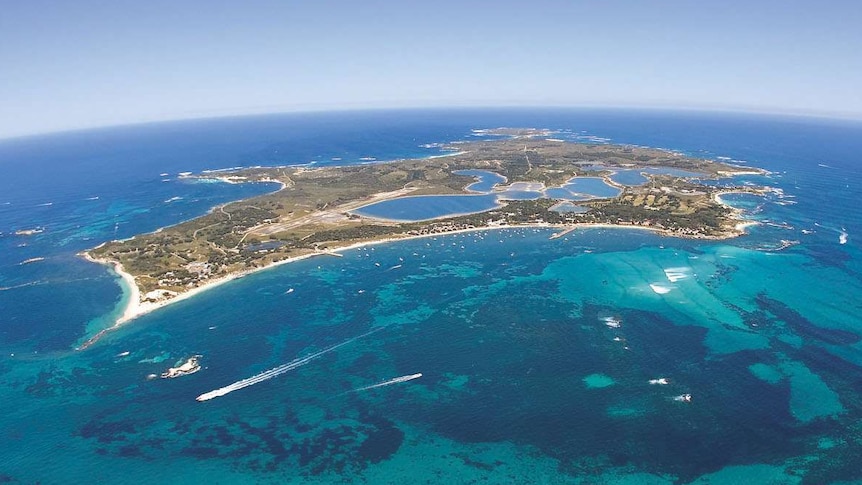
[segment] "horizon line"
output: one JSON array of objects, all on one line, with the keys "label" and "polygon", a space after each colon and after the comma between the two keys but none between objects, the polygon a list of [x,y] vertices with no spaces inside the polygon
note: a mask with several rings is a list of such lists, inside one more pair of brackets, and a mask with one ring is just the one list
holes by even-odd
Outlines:
[{"label": "horizon line", "polygon": [[451,111],[482,110],[526,110],[530,109],[543,110],[587,110],[677,112],[751,115],[769,117],[804,118],[839,121],[862,122],[862,113],[807,110],[787,110],[764,108],[666,105],[580,104],[557,105],[537,104],[511,104],[489,105],[478,104],[474,105],[449,105],[431,106],[425,105],[387,106],[347,106],[324,108],[290,109],[254,110],[228,112],[221,114],[209,114],[201,113],[184,116],[137,120],[126,122],[95,124],[72,128],[65,128],[4,136],[0,134],[0,143],[38,137],[104,130],[108,129],[210,120],[223,120],[269,116],[338,113],[415,111]]}]

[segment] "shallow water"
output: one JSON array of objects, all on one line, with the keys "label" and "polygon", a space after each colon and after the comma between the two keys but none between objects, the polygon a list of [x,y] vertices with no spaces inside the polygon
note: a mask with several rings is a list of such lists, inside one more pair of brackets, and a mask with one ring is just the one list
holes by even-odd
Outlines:
[{"label": "shallow water", "polygon": [[[571,137],[600,136],[619,142],[666,147],[706,156],[726,155],[777,172],[772,176],[739,178],[784,189],[766,197],[725,196],[760,224],[747,236],[724,242],[682,241],[635,230],[589,229],[550,240],[551,230],[509,229],[418,239],[345,251],[345,257],[310,259],[250,275],[136,320],[82,353],[68,350],[122,297],[114,275],[73,255],[112,236],[124,237],[198,215],[219,202],[271,190],[271,186],[195,184],[158,173],[213,168],[195,144],[170,161],[117,168],[130,138],[141,147],[159,137],[155,133],[101,135],[116,152],[89,157],[85,148],[56,143],[56,158],[107,168],[100,190],[57,180],[55,190],[5,192],[17,209],[0,209],[0,287],[39,283],[0,291],[2,344],[0,475],[26,483],[113,482],[322,483],[336,480],[399,483],[446,480],[452,482],[701,483],[823,483],[860,480],[862,347],[860,258],[855,239],[862,229],[862,215],[857,209],[861,126],[718,116],[519,111],[504,113],[454,113],[450,122],[435,114],[397,115],[402,127],[375,113],[363,124],[392,135],[359,137],[348,122],[326,142],[307,133],[308,145],[279,141],[278,120],[246,120],[248,131],[272,126],[264,140],[220,147],[219,160],[262,162],[290,146],[317,147],[321,161],[349,152],[358,157],[422,151],[414,145],[469,137],[469,128],[508,125],[571,128]],[[344,342],[350,342],[274,377],[202,403],[195,397]],[[172,380],[146,378],[198,353],[204,368],[196,374]],[[35,154],[0,143],[0,164],[32,162]],[[228,123],[197,130],[197,144],[221,135]],[[360,392],[349,391],[419,372],[422,377]],[[9,234],[31,224],[46,230],[30,237]],[[19,266],[21,260],[42,255],[47,260]],[[153,160],[168,160],[170,150],[164,148]],[[776,251],[783,239],[799,243]],[[278,159],[299,161],[303,152]],[[689,393],[691,402],[674,399]]]}]

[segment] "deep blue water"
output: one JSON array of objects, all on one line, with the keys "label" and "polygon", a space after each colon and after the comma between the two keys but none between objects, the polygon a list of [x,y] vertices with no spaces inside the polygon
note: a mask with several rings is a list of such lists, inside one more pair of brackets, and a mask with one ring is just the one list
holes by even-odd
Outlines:
[{"label": "deep blue water", "polygon": [[[857,122],[745,115],[599,110],[458,110],[287,115],[147,125],[0,141],[0,399],[5,413],[0,417],[0,478],[29,483],[111,482],[246,483],[361,481],[376,483],[457,482],[686,483],[700,478],[715,483],[832,483],[861,481],[862,423],[862,279],[857,238],[861,231],[862,124]],[[530,126],[566,130],[561,138],[654,146],[706,157],[726,157],[773,171],[773,175],[738,179],[782,189],[766,197],[725,196],[758,223],[745,237],[723,242],[677,240],[631,230],[585,230],[549,241],[550,230],[500,230],[414,240],[351,250],[342,258],[311,259],[251,275],[133,321],[82,353],[71,350],[82,338],[109,324],[124,293],[111,271],[78,258],[76,253],[105,241],[149,231],[203,214],[217,204],[274,190],[271,184],[192,183],[177,173],[247,165],[360,163],[365,156],[383,160],[441,153],[424,145],[473,138],[471,128]],[[200,404],[195,396],[380,328],[280,376]],[[173,380],[145,378],[198,353],[205,367],[200,373]],[[351,390],[421,372],[422,378],[366,391]],[[13,234],[26,228],[43,231],[29,236]],[[689,404],[673,398],[691,393]],[[665,376],[668,385],[648,383]]]}]

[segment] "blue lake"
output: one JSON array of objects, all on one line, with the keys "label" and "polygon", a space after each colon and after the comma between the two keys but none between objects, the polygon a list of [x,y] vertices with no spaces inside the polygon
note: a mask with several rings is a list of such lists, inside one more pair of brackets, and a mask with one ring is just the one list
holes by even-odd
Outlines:
[{"label": "blue lake", "polygon": [[588,200],[594,198],[586,195],[576,194],[564,188],[549,188],[551,189],[546,189],[545,193],[548,198],[571,201],[581,201]]},{"label": "blue lake", "polygon": [[620,194],[621,190],[606,183],[603,179],[595,177],[573,177],[563,187],[545,188],[543,184],[532,182],[517,182],[507,186],[499,187],[507,178],[493,172],[482,170],[462,170],[454,173],[476,177],[478,181],[469,185],[464,189],[483,193],[479,195],[440,195],[405,197],[374,203],[353,211],[362,216],[393,220],[414,222],[452,216],[482,212],[494,209],[509,200],[534,200],[546,198],[575,201],[614,197]]},{"label": "blue lake", "polygon": [[583,166],[583,170],[602,171],[608,171],[612,173],[609,177],[612,181],[621,185],[632,186],[642,185],[648,181],[647,177],[643,174],[662,175],[668,175],[676,177],[691,178],[703,177],[703,173],[700,173],[667,167],[653,167],[634,169],[621,169],[599,165]]},{"label": "blue lake", "polygon": [[691,178],[702,177],[704,174],[701,173],[666,167],[657,167],[653,168],[648,168],[641,170],[650,174],[663,175],[668,175],[678,177],[687,178]]},{"label": "blue lake", "polygon": [[506,183],[507,178],[493,172],[482,170],[460,170],[454,172],[454,174],[471,176],[478,179],[477,181],[467,186],[465,189],[469,191],[484,193],[488,193],[497,185]]},{"label": "blue lake", "polygon": [[610,179],[619,184],[629,186],[634,186],[641,185],[647,182],[649,180],[643,175],[641,170],[622,170],[610,175]]},{"label": "blue lake", "polygon": [[482,212],[496,208],[498,204],[496,195],[489,194],[481,195],[438,195],[403,197],[371,204],[353,211],[354,213],[364,216],[399,221],[420,221],[444,217]]},{"label": "blue lake", "polygon": [[592,196],[596,198],[608,198],[618,196],[622,191],[615,187],[608,185],[603,179],[596,177],[577,177],[569,180],[562,188],[575,194],[580,194]]},{"label": "blue lake", "polygon": [[501,200],[536,200],[544,197],[544,193],[536,191],[508,190],[503,192],[499,193],[498,198]]}]

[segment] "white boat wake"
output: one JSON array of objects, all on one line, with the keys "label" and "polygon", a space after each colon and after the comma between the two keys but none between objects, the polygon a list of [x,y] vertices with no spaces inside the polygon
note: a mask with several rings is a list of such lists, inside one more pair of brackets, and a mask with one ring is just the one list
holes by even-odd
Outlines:
[{"label": "white boat wake", "polygon": [[395,378],[382,382],[372,385],[361,387],[353,390],[350,392],[357,392],[364,391],[387,386],[404,382],[420,378],[423,375],[420,373],[416,373],[418,374],[407,375]]},{"label": "white boat wake", "polygon": [[238,381],[218,389],[204,393],[198,396],[196,400],[200,402],[209,400],[220,397],[232,392],[270,379],[278,376],[302,366],[323,355],[383,329],[381,327],[363,334],[304,357],[299,358],[287,363],[260,373],[251,377]]}]

